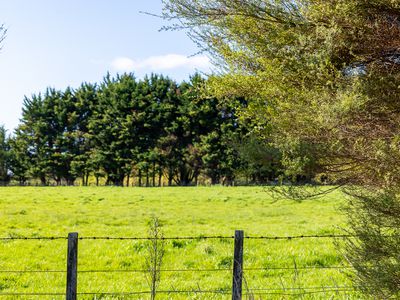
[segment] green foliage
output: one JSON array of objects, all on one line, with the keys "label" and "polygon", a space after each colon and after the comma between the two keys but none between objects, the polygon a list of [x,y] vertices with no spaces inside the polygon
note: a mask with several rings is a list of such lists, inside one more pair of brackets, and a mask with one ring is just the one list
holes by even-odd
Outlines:
[{"label": "green foliage", "polygon": [[73,138],[75,142],[75,154],[71,163],[71,172],[74,176],[82,178],[82,185],[88,185],[88,178],[91,172],[95,173],[97,175],[99,174],[97,166],[100,164],[97,158],[90,132],[89,131],[89,125],[98,104],[97,86],[89,83],[83,83],[74,93],[76,100],[74,111],[75,116],[74,129],[71,134],[71,138]]},{"label": "green foliage", "polygon": [[25,98],[21,123],[10,141],[11,164],[9,168],[15,179],[21,184],[34,180],[40,180],[41,184],[73,185],[78,177],[82,179],[82,185],[88,185],[90,176],[95,176],[97,186],[101,178],[105,176],[105,184],[118,186],[129,185],[133,177],[139,186],[161,186],[163,177],[167,179],[168,184],[186,185],[197,184],[200,176],[203,180],[209,178],[212,184],[233,184],[241,163],[234,143],[246,135],[248,128],[239,124],[236,112],[237,107],[212,97],[206,97],[200,92],[206,88],[207,81],[198,74],[193,75],[188,82],[177,83],[165,76],[153,74],[139,81],[131,74],[118,75],[114,78],[108,74],[100,85],[84,83],[77,89],[67,88],[64,92],[50,88],[44,93]]},{"label": "green foliage", "polygon": [[[325,173],[342,182],[380,186],[387,185],[387,180],[398,174],[397,170],[386,168],[384,177],[364,162],[376,159],[376,154],[386,150],[380,141],[384,135],[386,146],[398,136],[396,129],[397,115],[394,108],[400,67],[396,60],[400,55],[395,48],[400,42],[398,33],[400,29],[397,23],[398,5],[392,1],[224,1],[202,1],[172,0],[165,2],[165,18],[179,18],[185,28],[190,28],[192,37],[221,62],[226,71],[220,76],[213,77],[208,88],[209,92],[220,97],[244,97],[249,102],[240,116],[244,119],[250,119],[255,126],[254,131],[272,143],[283,152],[288,152],[286,162],[294,172],[309,173],[310,167],[318,173]],[[297,153],[289,153],[287,148],[294,144]]]},{"label": "green foliage", "polygon": [[353,280],[364,291],[381,299],[399,298],[399,286],[398,282],[399,274],[398,258],[400,254],[399,241],[400,234],[398,217],[400,212],[400,202],[398,193],[391,191],[368,192],[359,188],[346,188],[346,192],[352,195],[350,204],[346,209],[350,222],[350,232],[359,236],[357,240],[350,239],[345,242],[344,246],[346,250],[347,259],[351,262],[357,271],[353,276]]},{"label": "green foliage", "polygon": [[[252,121],[256,126],[253,131],[280,151],[287,179],[315,176],[317,181],[322,178],[350,187],[363,187],[366,197],[359,197],[358,189],[351,189],[356,200],[351,203],[353,213],[349,214],[351,223],[356,231],[360,228],[373,232],[381,213],[393,224],[399,224],[399,215],[390,213],[396,211],[400,186],[399,168],[400,154],[399,140],[400,132],[400,114],[398,109],[400,81],[400,1],[386,0],[285,0],[270,1],[256,0],[246,1],[170,0],[165,2],[164,18],[178,20],[177,28],[185,28],[204,51],[208,51],[222,68],[222,75],[210,78],[209,93],[222,98],[243,97],[248,100],[248,105],[241,114],[242,119]],[[376,245],[386,248],[390,246],[399,247],[397,240],[383,240],[380,244],[374,239],[362,238],[349,249],[349,257],[354,264],[371,263],[380,267],[373,272],[368,268],[357,268],[357,276],[364,286],[371,286],[370,292],[374,298],[398,297],[399,284],[380,273],[384,270],[395,270],[395,274],[399,273],[399,257],[395,252],[390,260],[380,255]],[[383,213],[378,207],[387,207]],[[387,202],[388,194],[393,201]]]},{"label": "green foliage", "polygon": [[137,136],[133,134],[133,128],[131,111],[133,111],[135,91],[137,83],[134,77],[127,74],[125,74],[114,79],[107,75],[100,87],[98,93],[98,101],[97,105],[93,107],[92,117],[89,121],[89,133],[93,143],[92,151],[96,154],[97,169],[103,169],[107,177],[107,184],[122,185],[124,177],[131,162],[131,151],[134,146],[133,141]]},{"label": "green foliage", "polygon": [[8,139],[6,130],[4,126],[0,126],[0,184],[5,184],[10,180],[9,167],[10,162],[9,143],[9,139]]},{"label": "green foliage", "polygon": [[8,167],[13,179],[17,180],[20,185],[24,185],[29,178],[30,160],[28,149],[28,142],[26,139],[20,138],[21,134],[19,133],[17,128],[15,136],[11,137],[9,140],[10,147],[9,151],[10,163]]},{"label": "green foliage", "polygon": [[260,139],[252,134],[250,134],[238,144],[238,151],[243,162],[242,171],[247,178],[251,178],[254,183],[262,183],[268,181],[273,181],[282,176],[282,156],[278,149]]},{"label": "green foliage", "polygon": [[149,228],[149,236],[150,240],[148,241],[145,268],[147,272],[146,278],[151,292],[151,300],[156,299],[157,291],[159,285],[161,280],[161,271],[164,257],[165,253],[165,240],[162,240],[164,236],[162,230],[162,226],[158,218],[153,217],[150,223]]}]

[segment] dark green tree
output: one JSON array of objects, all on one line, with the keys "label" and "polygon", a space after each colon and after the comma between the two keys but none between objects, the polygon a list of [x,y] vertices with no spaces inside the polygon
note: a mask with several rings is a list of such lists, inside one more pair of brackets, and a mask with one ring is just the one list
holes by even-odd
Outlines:
[{"label": "dark green tree", "polygon": [[51,167],[51,172],[54,179],[58,185],[64,180],[67,185],[73,185],[76,177],[72,169],[72,163],[74,159],[79,153],[79,147],[75,135],[79,121],[79,118],[77,108],[77,100],[72,89],[69,87],[63,92],[59,92],[51,89],[46,93],[45,102],[45,107],[48,119],[50,125],[47,129],[47,136],[51,153],[51,158],[49,164]]},{"label": "dark green tree", "polygon": [[10,157],[9,140],[7,136],[7,131],[4,126],[0,126],[0,184],[3,185],[7,184],[10,180],[10,171],[9,167],[10,161]]},{"label": "dark green tree", "polygon": [[176,147],[170,144],[171,139],[176,142],[174,136],[175,122],[179,116],[179,101],[177,84],[169,78],[159,75],[153,74],[149,77],[145,77],[139,84],[138,98],[143,104],[141,107],[143,118],[143,124],[138,133],[139,141],[138,139],[139,152],[141,153],[138,166],[139,174],[143,174],[146,178],[146,185],[152,184],[156,186],[156,177],[158,181],[157,185],[161,185],[161,179],[164,173],[167,175],[170,186],[174,177],[177,160],[177,149],[169,146]]},{"label": "dark green tree", "polygon": [[94,146],[89,129],[89,124],[98,103],[97,85],[88,83],[83,83],[79,88],[74,91],[74,96],[76,97],[74,121],[73,129],[70,136],[74,139],[74,145],[75,151],[71,165],[71,172],[74,176],[82,178],[82,185],[88,185],[89,177],[92,172],[96,172],[96,175],[99,175],[97,168],[98,164],[94,150],[96,149],[91,147]]},{"label": "dark green tree", "polygon": [[[47,139],[48,125],[49,118],[46,119],[46,114],[44,106],[44,101],[42,95],[38,94],[39,95],[33,95],[29,98],[25,97],[23,104],[21,124],[17,128],[15,134],[15,138],[18,144],[18,153],[28,152],[27,162],[28,161],[29,168],[27,172],[29,176],[35,179],[39,179],[41,184],[45,186],[48,182],[47,177],[51,169],[49,163],[51,159],[51,154],[48,140]],[[20,161],[21,165],[25,165],[23,161]],[[26,147],[26,149],[22,149],[19,147]]]},{"label": "dark green tree", "polygon": [[134,102],[137,83],[133,74],[123,74],[113,78],[106,76],[98,91],[98,102],[89,123],[89,133],[93,142],[93,156],[98,165],[98,170],[102,169],[105,173],[107,177],[107,184],[111,184],[119,186],[123,186],[125,176],[130,173],[133,161],[133,150],[135,146],[134,142],[137,137],[136,132],[137,128],[133,124],[133,120],[135,119]]},{"label": "dark green tree", "polygon": [[31,153],[29,151],[28,146],[28,142],[19,131],[21,129],[17,128],[15,134],[9,139],[10,151],[10,166],[9,166],[11,173],[13,179],[17,181],[21,185],[25,185],[28,180],[30,176],[29,172],[30,168],[30,157]]}]

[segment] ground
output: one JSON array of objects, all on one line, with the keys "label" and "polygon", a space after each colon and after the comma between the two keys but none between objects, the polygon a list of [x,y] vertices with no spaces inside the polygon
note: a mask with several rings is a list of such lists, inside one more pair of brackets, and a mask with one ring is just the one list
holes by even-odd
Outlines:
[{"label": "ground", "polygon": [[[289,200],[271,193],[270,188],[264,187],[179,187],[157,188],[77,187],[2,187],[0,191],[0,237],[37,236],[67,236],[68,232],[78,232],[80,237],[147,237],[150,221],[154,216],[161,220],[164,237],[201,236],[232,236],[235,229],[243,229],[246,236],[275,236],[314,235],[340,233],[345,225],[345,218],[340,209],[345,203],[345,197],[338,191],[321,198],[301,201]],[[282,299],[282,295],[272,295],[278,293],[296,293],[311,292],[300,297],[302,299],[359,299],[359,295],[327,292],[328,289],[340,290],[352,285],[343,270],[326,268],[345,264],[332,239],[309,238],[296,240],[270,240],[246,239],[244,247],[245,291],[253,290],[255,299]],[[202,293],[178,294],[159,294],[159,299],[228,299],[229,295],[203,293],[208,290],[228,291],[231,287],[231,268],[233,251],[233,239],[196,239],[192,240],[166,240],[162,268],[169,270],[187,270],[178,272],[162,272],[159,290],[201,290]],[[79,240],[78,271],[99,270],[110,270],[106,272],[81,272],[78,276],[78,291],[98,293],[97,295],[82,295],[79,299],[113,299],[118,297],[101,293],[149,291],[145,272],[126,272],[134,270],[143,270],[148,253],[148,241],[116,240]],[[65,272],[35,273],[19,273],[1,272],[9,270],[38,270],[63,271],[66,267],[66,240],[33,241],[29,240],[2,240],[0,244],[0,293],[65,293]],[[149,299],[148,294],[138,295],[120,295],[118,299]],[[54,295],[40,299],[60,299],[64,296]],[[190,269],[208,269],[201,272],[191,272]]]}]

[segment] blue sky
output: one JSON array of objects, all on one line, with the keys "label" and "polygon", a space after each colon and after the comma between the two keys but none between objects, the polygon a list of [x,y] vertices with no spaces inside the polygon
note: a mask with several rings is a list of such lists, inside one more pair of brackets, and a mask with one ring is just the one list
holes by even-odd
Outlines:
[{"label": "blue sky", "polygon": [[4,124],[10,131],[18,125],[24,96],[43,91],[48,86],[63,89],[68,86],[77,87],[82,81],[99,82],[108,71],[112,74],[131,70],[139,78],[151,72],[163,73],[177,80],[183,80],[196,71],[210,72],[210,62],[205,55],[191,56],[199,51],[194,44],[183,32],[158,31],[163,25],[167,25],[164,20],[141,13],[143,11],[160,14],[162,5],[160,0],[11,0],[0,0],[0,23],[4,23],[9,30],[0,53],[0,124]]}]

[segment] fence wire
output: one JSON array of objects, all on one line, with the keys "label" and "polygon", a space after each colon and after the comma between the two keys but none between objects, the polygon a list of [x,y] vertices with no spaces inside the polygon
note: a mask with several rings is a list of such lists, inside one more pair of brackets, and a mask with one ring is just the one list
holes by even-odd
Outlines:
[{"label": "fence wire", "polygon": [[[243,272],[250,271],[258,271],[281,270],[290,270],[294,271],[299,270],[322,270],[333,269],[337,270],[346,269],[355,269],[351,266],[300,266],[292,267],[270,266],[265,267],[255,267],[243,268]],[[89,269],[87,270],[78,270],[78,273],[137,273],[145,273],[150,271],[146,269]],[[206,269],[161,269],[160,272],[169,272],[173,273],[188,272],[223,272],[232,271],[232,268],[208,268]],[[67,270],[0,270],[0,273],[65,273]]]},{"label": "fence wire", "polygon": [[[305,287],[301,288],[263,289],[246,289],[243,294],[244,296],[257,295],[265,295],[288,296],[299,296],[312,294],[352,292],[356,292],[356,289],[352,287],[332,287],[331,289],[327,287],[309,288]],[[215,294],[230,295],[232,290],[209,290],[194,289],[190,290],[158,290],[156,294]],[[96,296],[94,295],[105,296],[123,296],[138,295],[151,294],[151,291],[143,291],[121,292],[103,292],[100,291],[96,292],[78,292],[77,295],[89,295]],[[0,292],[0,296],[65,296],[65,293],[60,292],[48,293],[37,293],[33,292],[21,293],[14,293]]]},{"label": "fence wire", "polygon": [[[268,288],[250,288],[243,290],[243,296],[256,295],[297,296],[310,294],[329,293],[340,293],[357,292],[356,287],[352,286],[310,286],[308,287]],[[232,240],[236,237],[232,236],[217,235],[215,236],[201,236],[181,236],[156,238],[152,237],[133,237],[123,236],[119,237],[111,236],[81,236],[77,238],[80,240],[128,240],[132,241],[143,240],[206,240],[210,239],[219,240]],[[333,269],[338,270],[353,269],[353,267],[344,265],[322,266],[309,265],[299,266],[281,266],[264,266],[243,268],[243,272],[281,270],[295,271],[304,270],[326,270]],[[319,235],[314,235],[271,236],[245,236],[244,238],[248,240],[289,240],[310,239],[349,238],[360,237],[360,235],[342,234],[325,234]],[[167,290],[160,290],[156,293],[163,294],[232,294],[231,290],[218,289],[212,290],[204,290],[195,288],[184,290],[175,289]],[[10,236],[8,237],[0,237],[0,241],[12,241],[16,240],[33,241],[43,241],[68,240],[68,236]],[[146,273],[150,270],[144,269],[78,269],[78,274],[87,273]],[[91,291],[78,292],[77,295],[88,295],[123,296],[148,294],[152,291],[111,292]],[[188,272],[231,272],[233,268],[206,268],[202,269],[161,269],[160,272],[169,272],[173,273]],[[0,292],[0,296],[13,296],[17,297],[30,296],[65,296],[65,292],[56,292],[42,293],[28,292],[24,293]],[[66,270],[0,270],[1,274],[12,273],[18,274],[29,273],[59,273],[66,274]]]},{"label": "fence wire", "polygon": [[[81,240],[197,240],[218,239],[222,240],[227,239],[234,239],[234,236],[224,236],[220,235],[216,236],[203,236],[186,236],[164,237],[160,237],[156,238],[152,237],[125,237],[103,236],[79,236],[78,239]],[[285,240],[321,238],[351,238],[360,237],[375,236],[373,235],[342,234],[325,234],[323,235],[304,235],[282,236],[244,236],[244,239],[252,240]],[[69,238],[66,236],[41,236],[37,237],[19,236],[11,236],[9,237],[0,237],[0,240],[65,240]],[[379,235],[385,237],[398,237],[398,235]]]}]

